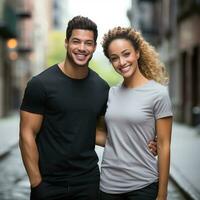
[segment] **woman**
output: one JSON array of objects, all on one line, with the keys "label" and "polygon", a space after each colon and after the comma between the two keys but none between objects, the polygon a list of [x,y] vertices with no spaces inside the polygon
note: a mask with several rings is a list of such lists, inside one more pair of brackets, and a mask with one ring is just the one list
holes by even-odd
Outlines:
[{"label": "woman", "polygon": [[[147,42],[143,38],[140,33],[130,28],[126,28],[116,27],[104,35],[102,44],[105,56],[109,59],[116,72],[120,74],[123,78],[123,83],[110,89],[108,101],[108,107],[105,116],[106,125],[108,134],[101,167],[100,195],[102,200],[154,200],[166,200],[170,161],[170,147],[172,120],[172,116],[171,105],[166,86],[167,78],[164,66],[160,61],[154,48]],[[146,146],[148,142],[154,139],[157,136],[157,146],[158,158],[153,155]]]}]

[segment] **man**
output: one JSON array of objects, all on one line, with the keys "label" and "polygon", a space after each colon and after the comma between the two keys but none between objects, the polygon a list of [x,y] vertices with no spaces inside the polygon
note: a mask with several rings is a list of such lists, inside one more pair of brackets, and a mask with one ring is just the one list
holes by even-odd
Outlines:
[{"label": "man", "polygon": [[[99,169],[97,164],[98,160],[95,150],[95,132],[98,119],[103,116],[106,109],[106,105],[109,88],[108,84],[98,76],[95,72],[88,68],[88,65],[96,48],[96,42],[98,33],[96,24],[86,17],[77,16],[69,21],[66,33],[65,46],[67,53],[64,62],[54,65],[33,78],[28,82],[21,107],[20,118],[20,147],[23,160],[31,185],[31,200],[94,200],[98,199],[99,180]],[[104,145],[105,137],[98,130],[96,140],[96,144]]]},{"label": "man", "polygon": [[27,86],[21,108],[20,139],[20,146],[23,160],[30,180],[31,188],[31,199],[74,199],[80,199],[93,200],[97,199],[99,180],[98,158],[94,150],[95,144],[95,132],[97,120],[105,111],[108,92],[109,88],[108,84],[104,81],[93,71],[88,68],[88,64],[96,48],[97,30],[96,24],[89,19],[81,16],[76,16],[68,24],[66,32],[65,46],[67,53],[65,61],[59,64],[54,65],[30,80]]}]

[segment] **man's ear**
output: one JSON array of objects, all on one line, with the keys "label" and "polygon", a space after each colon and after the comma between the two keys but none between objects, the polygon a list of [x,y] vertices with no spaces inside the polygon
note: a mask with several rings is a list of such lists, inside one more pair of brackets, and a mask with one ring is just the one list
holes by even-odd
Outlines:
[{"label": "man's ear", "polygon": [[67,38],[65,38],[65,40],[64,47],[67,48],[68,42]]},{"label": "man's ear", "polygon": [[94,52],[95,52],[97,47],[97,43],[96,43],[94,48]]}]

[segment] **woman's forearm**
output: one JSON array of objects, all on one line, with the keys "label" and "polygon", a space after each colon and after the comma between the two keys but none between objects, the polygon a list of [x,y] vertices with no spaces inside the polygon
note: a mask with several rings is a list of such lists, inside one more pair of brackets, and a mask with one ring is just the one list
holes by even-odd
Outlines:
[{"label": "woman's forearm", "polygon": [[167,198],[167,191],[169,175],[170,161],[170,149],[169,145],[165,144],[164,144],[160,147],[158,147],[158,161],[159,179],[159,187],[157,200],[158,199],[166,200]]}]

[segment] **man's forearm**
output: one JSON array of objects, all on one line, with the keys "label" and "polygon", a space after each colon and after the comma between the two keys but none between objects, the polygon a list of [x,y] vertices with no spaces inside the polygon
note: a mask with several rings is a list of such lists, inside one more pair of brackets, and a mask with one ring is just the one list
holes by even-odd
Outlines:
[{"label": "man's forearm", "polygon": [[[24,165],[28,174],[31,186],[33,187],[37,185],[41,182],[41,175],[39,169],[38,163],[39,159],[39,156],[37,147],[34,136],[31,136],[31,134],[28,134],[30,135],[25,137],[21,136],[20,139],[19,144]],[[23,135],[22,133],[21,135]],[[28,135],[27,133],[26,135]]]},{"label": "man's forearm", "polygon": [[105,122],[104,117],[100,117],[98,120],[96,128],[96,145],[98,145],[104,147],[106,142],[107,136],[107,131]]},{"label": "man's forearm", "polygon": [[104,147],[105,145],[107,136],[105,131],[99,130],[97,128],[96,133],[96,145],[98,145]]}]

